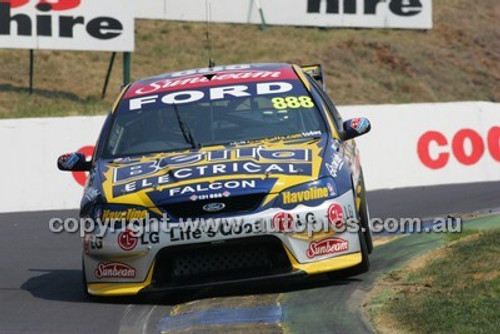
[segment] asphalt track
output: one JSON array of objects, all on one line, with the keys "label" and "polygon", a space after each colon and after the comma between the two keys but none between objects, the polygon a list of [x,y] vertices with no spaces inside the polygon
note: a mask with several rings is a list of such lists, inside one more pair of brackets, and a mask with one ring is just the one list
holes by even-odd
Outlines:
[{"label": "asphalt track", "polygon": [[[158,333],[162,330],[176,332],[229,332],[251,330],[261,333],[347,333],[368,333],[372,330],[362,317],[360,307],[365,295],[378,275],[441,243],[441,239],[435,234],[414,235],[377,247],[371,258],[372,269],[369,273],[345,280],[328,280],[322,277],[295,282],[282,286],[250,287],[243,289],[198,291],[180,296],[161,296],[139,304],[132,304],[125,299],[106,303],[97,303],[87,300],[82,291],[80,264],[81,243],[77,235],[49,233],[48,222],[50,218],[76,217],[77,211],[54,212],[0,214],[0,250],[1,254],[0,279],[0,333]],[[500,182],[490,183],[428,187],[394,190],[375,191],[368,194],[372,217],[431,217],[500,207],[498,193]]]}]

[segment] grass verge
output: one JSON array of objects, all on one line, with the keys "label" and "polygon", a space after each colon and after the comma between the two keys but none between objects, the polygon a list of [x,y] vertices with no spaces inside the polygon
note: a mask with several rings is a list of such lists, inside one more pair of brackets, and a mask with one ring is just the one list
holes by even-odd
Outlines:
[{"label": "grass verge", "polygon": [[380,281],[371,293],[370,300],[365,310],[377,330],[382,333],[496,333],[500,327],[500,229],[481,232],[473,230],[466,230],[449,238],[446,246],[412,262],[404,268],[391,272]]}]

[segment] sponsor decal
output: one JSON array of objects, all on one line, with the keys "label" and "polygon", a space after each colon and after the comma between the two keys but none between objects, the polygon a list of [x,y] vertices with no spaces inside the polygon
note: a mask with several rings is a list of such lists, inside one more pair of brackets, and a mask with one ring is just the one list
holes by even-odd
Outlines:
[{"label": "sponsor decal", "polygon": [[[303,95],[301,96],[297,96],[289,95],[291,96],[279,97],[273,98],[271,101],[273,105],[273,108],[278,110],[278,113],[282,112],[286,113],[288,109],[294,109],[303,108],[307,109],[314,108],[315,105],[311,97]],[[272,111],[270,114],[272,115]]]},{"label": "sponsor decal", "polygon": [[230,196],[232,194],[228,191],[226,191],[222,193],[218,193],[206,194],[198,195],[194,194],[189,197],[192,201],[204,200],[211,199],[226,198]]},{"label": "sponsor decal", "polygon": [[102,220],[121,219],[129,220],[136,219],[145,219],[149,211],[145,210],[140,210],[133,208],[121,211],[108,210],[110,209],[103,210],[102,215]]},{"label": "sponsor decal", "polygon": [[90,234],[86,234],[83,240],[83,251],[85,254],[89,254],[91,250],[101,250],[103,247],[103,238],[101,237],[95,237],[97,236]]},{"label": "sponsor decal", "polygon": [[348,241],[341,238],[334,237],[330,238],[323,239],[319,241],[312,241],[309,246],[306,252],[306,256],[311,259],[317,257],[344,252],[349,250],[349,245]]},{"label": "sponsor decal", "polygon": [[252,189],[256,188],[256,180],[234,180],[232,181],[226,181],[207,183],[200,183],[179,187],[171,188],[167,190],[170,197],[173,197],[177,195],[184,195],[193,194],[191,199],[194,200],[208,199],[213,198],[228,197],[232,194],[230,191],[226,190],[222,192],[213,193],[209,194],[211,197],[202,197],[207,195],[199,195],[199,193],[203,193],[215,191],[219,191],[225,189]]},{"label": "sponsor decal", "polygon": [[350,126],[355,130],[360,134],[361,134],[365,133],[369,126],[369,121],[365,118],[356,118],[352,120]]},{"label": "sponsor decal", "polygon": [[332,159],[330,163],[325,163],[325,165],[328,171],[332,177],[336,178],[338,173],[343,166],[344,165],[344,161],[342,157],[338,154],[333,154]]},{"label": "sponsor decal", "polygon": [[[295,227],[303,231],[304,232],[297,232],[291,235],[292,239],[293,238],[304,240],[308,240],[308,241],[312,238],[316,239],[324,237],[333,235],[331,231],[324,232],[320,225],[319,227],[317,224],[321,224],[321,218],[319,221],[316,214],[312,212],[307,212],[301,217],[298,213],[296,216],[297,220],[295,222]],[[316,231],[316,227],[320,228]]]},{"label": "sponsor decal", "polygon": [[291,231],[294,219],[292,215],[290,213],[282,212],[277,214],[273,217],[273,228],[277,231],[281,232],[282,233],[287,231]]},{"label": "sponsor decal", "polygon": [[94,272],[94,276],[99,279],[108,279],[112,278],[121,279],[131,279],[136,277],[136,269],[127,264],[116,262],[110,262],[106,263],[99,263],[97,267]]},{"label": "sponsor decal", "polygon": [[[265,149],[261,147],[232,149],[218,151],[193,153],[166,157],[142,163],[134,163],[126,166],[114,168],[113,173],[113,182],[121,184],[113,186],[113,196],[115,197],[140,191],[145,189],[168,185],[188,179],[192,180],[217,176],[237,175],[241,174],[258,175],[312,175],[311,150],[305,149]],[[170,188],[169,195],[171,196],[217,190],[227,188],[228,190],[253,187],[253,184],[243,181],[239,184],[234,181],[226,182],[202,183],[198,186],[192,185],[184,187]],[[145,176],[164,172],[164,174],[150,177]],[[191,164],[198,164],[195,166],[182,166]]]},{"label": "sponsor decal", "polygon": [[231,84],[265,82],[289,80],[298,80],[295,72],[289,67],[266,69],[251,68],[251,65],[236,65],[224,68],[220,67],[209,69],[200,69],[192,70],[165,75],[141,82],[135,83],[128,91],[125,96],[126,99],[139,96],[184,90],[205,88]]},{"label": "sponsor decal", "polygon": [[143,95],[161,92],[180,90],[187,87],[191,88],[195,88],[219,85],[226,81],[234,82],[243,81],[246,83],[253,81],[252,79],[257,79],[261,81],[276,79],[283,79],[282,72],[278,71],[252,71],[240,71],[225,73],[217,73],[209,78],[203,75],[199,75],[187,77],[162,79],[145,85],[139,88],[134,87],[132,91],[134,95]]},{"label": "sponsor decal", "polygon": [[305,204],[308,206],[315,206],[319,205],[329,198],[335,197],[337,192],[335,184],[332,183],[330,177],[319,179],[313,182],[303,184],[293,187],[281,192],[274,204],[274,206],[289,210],[301,204]]},{"label": "sponsor decal", "polygon": [[162,176],[146,178],[141,180],[133,181],[125,184],[119,185],[113,187],[113,197],[117,197],[123,195],[134,193],[145,189],[154,188],[172,183],[171,179],[169,175],[160,175]]},{"label": "sponsor decal", "polygon": [[[114,184],[143,176],[154,174],[164,169],[186,166],[199,163],[213,163],[215,164],[173,169],[172,174],[176,179],[192,178],[193,176],[206,177],[222,174],[233,173],[283,173],[290,172],[291,174],[296,173],[296,168],[292,168],[294,164],[280,164],[285,161],[304,162],[311,162],[311,151],[307,149],[267,149],[263,147],[256,147],[252,148],[243,148],[206,152],[199,152],[165,157],[142,163],[132,164],[114,169]],[[259,162],[263,160],[276,163],[258,164],[253,161]],[[169,183],[168,177],[162,182]]]},{"label": "sponsor decal", "polygon": [[134,249],[137,246],[138,242],[138,238],[134,236],[132,231],[131,230],[127,230],[123,232],[121,232],[118,236],[118,244],[121,249],[125,251],[130,251]]},{"label": "sponsor decal", "polygon": [[322,132],[320,131],[310,131],[308,132],[304,132],[300,134],[304,137],[310,137],[321,136],[322,134]]},{"label": "sponsor decal", "polygon": [[495,126],[490,128],[486,136],[483,136],[473,129],[462,129],[455,133],[451,141],[442,133],[438,131],[429,131],[425,133],[419,138],[417,146],[418,157],[424,166],[430,169],[436,170],[441,169],[447,166],[452,156],[461,164],[467,166],[472,166],[478,163],[484,156],[487,151],[493,160],[500,163],[500,127]]},{"label": "sponsor decal", "polygon": [[144,189],[153,188],[188,179],[193,180],[218,176],[236,175],[240,174],[257,175],[312,175],[312,167],[310,163],[256,163],[250,161],[246,162],[237,162],[218,164],[206,165],[176,169],[169,172],[173,177],[169,175],[165,175],[147,178],[113,186],[113,196],[115,197],[140,191]]},{"label": "sponsor decal", "polygon": [[327,211],[328,218],[330,226],[339,229],[343,227],[345,219],[346,218],[342,206],[336,203],[335,203],[331,205],[330,205]]},{"label": "sponsor decal", "polygon": [[230,146],[243,145],[258,143],[265,142],[274,142],[286,140],[299,139],[311,137],[314,137],[322,135],[322,131],[311,131],[309,132],[292,134],[288,135],[271,137],[263,139],[247,140],[241,140],[232,142],[229,144]]},{"label": "sponsor decal", "polygon": [[[255,235],[255,225],[249,222],[243,222],[240,226],[236,227],[230,224],[221,223],[218,228],[216,226],[208,227],[206,231],[202,231],[202,229],[198,228],[193,229],[189,228],[185,230],[178,228],[171,229],[169,233],[169,237],[171,242],[181,242],[193,240],[208,239],[212,239],[218,237],[228,237],[232,236]],[[197,220],[191,220],[193,222]]]},{"label": "sponsor decal", "polygon": [[293,192],[291,191],[287,191],[282,193],[282,198],[283,204],[293,204],[315,200],[328,198],[330,193],[328,187],[314,187],[301,191],[297,191]]},{"label": "sponsor decal", "polygon": [[273,95],[287,93],[295,89],[291,83],[282,81],[274,81],[272,82],[261,82],[254,84],[244,84],[229,86],[216,87],[205,89],[198,89],[184,90],[173,92],[169,92],[163,95],[157,94],[131,98],[128,101],[128,110],[133,111],[141,110],[158,104],[171,105],[180,105],[197,102],[219,101],[229,98],[238,98]]},{"label": "sponsor decal", "polygon": [[121,232],[118,236],[118,244],[121,249],[125,251],[130,251],[134,249],[139,245],[151,245],[158,244],[160,241],[159,232],[144,232],[137,236],[136,233],[130,230],[125,230],[127,231]]}]

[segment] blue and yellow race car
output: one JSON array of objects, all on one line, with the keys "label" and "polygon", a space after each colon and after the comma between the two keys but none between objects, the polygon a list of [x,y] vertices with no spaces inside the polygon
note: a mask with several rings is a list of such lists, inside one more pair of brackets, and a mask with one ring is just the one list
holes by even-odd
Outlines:
[{"label": "blue and yellow race car", "polygon": [[324,273],[335,275],[354,275],[368,271],[372,245],[362,171],[354,138],[369,132],[371,124],[365,117],[344,121],[324,90],[321,65],[301,66],[287,64],[245,64],[192,70],[143,79],[125,87],[105,122],[90,162],[80,153],[65,154],[58,159],[58,169],[69,171],[89,171],[88,178],[81,204],[81,217],[95,222],[95,228],[83,237],[83,270],[87,293],[98,296],[135,295],[139,293],[273,280]]}]

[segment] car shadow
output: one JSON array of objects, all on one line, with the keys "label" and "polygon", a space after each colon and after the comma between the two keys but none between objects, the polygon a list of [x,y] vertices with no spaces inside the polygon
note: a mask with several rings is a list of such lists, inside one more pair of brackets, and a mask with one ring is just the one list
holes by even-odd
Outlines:
[{"label": "car shadow", "polygon": [[[330,278],[325,275],[316,275],[314,276],[294,279],[289,281],[285,280],[278,283],[265,283],[257,285],[251,285],[247,284],[234,287],[213,287],[192,291],[186,290],[178,293],[174,293],[151,295],[156,304],[174,306],[177,304],[185,303],[197,300],[211,298],[219,298],[240,296],[257,295],[272,294],[291,293],[301,291],[344,286],[363,281],[357,277],[345,278]],[[149,295],[146,295],[142,298],[147,299]]]},{"label": "car shadow", "polygon": [[134,297],[118,297],[97,299],[90,296],[85,293],[83,283],[81,270],[68,270],[46,269],[29,269],[30,272],[40,273],[40,275],[29,278],[26,282],[21,285],[21,289],[30,293],[33,297],[51,301],[57,301],[81,303],[92,303],[98,301],[111,304],[130,304],[135,302]]},{"label": "car shadow", "polygon": [[30,272],[35,273],[39,273],[39,275],[30,278],[22,284],[21,289],[27,291],[37,298],[56,301],[79,302],[85,302],[87,299],[83,291],[82,274],[81,270],[65,270],[43,269],[29,269]]},{"label": "car shadow", "polygon": [[20,288],[30,293],[33,297],[53,301],[59,301],[81,303],[97,302],[113,304],[149,304],[174,305],[201,299],[212,298],[218,298],[250,295],[273,294],[284,293],[352,284],[362,280],[356,278],[342,278],[334,279],[319,275],[275,283],[267,283],[256,285],[243,284],[238,286],[228,288],[223,286],[192,290],[187,289],[177,292],[142,294],[138,296],[128,297],[96,298],[88,296],[84,291],[81,270],[37,269],[29,269],[30,272],[40,273],[40,275],[31,277]]}]

